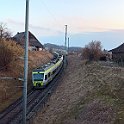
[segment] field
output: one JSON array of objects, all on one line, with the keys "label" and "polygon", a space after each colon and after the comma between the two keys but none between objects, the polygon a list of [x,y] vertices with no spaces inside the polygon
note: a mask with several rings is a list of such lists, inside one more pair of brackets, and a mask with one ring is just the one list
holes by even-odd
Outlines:
[{"label": "field", "polygon": [[33,124],[87,124],[123,124],[124,122],[124,72],[124,68],[116,67],[109,66],[104,63],[95,62],[89,63],[82,61],[80,57],[74,55],[70,55],[68,58],[68,66],[64,71],[62,79],[60,79],[60,84],[55,92],[52,96],[47,104],[43,110],[36,115],[38,116],[34,119]]}]

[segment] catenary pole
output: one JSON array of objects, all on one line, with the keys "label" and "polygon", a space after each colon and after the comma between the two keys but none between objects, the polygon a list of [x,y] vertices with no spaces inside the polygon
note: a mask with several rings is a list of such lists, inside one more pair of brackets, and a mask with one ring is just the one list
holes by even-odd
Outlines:
[{"label": "catenary pole", "polygon": [[66,59],[67,51],[67,25],[65,25],[65,60],[64,58],[65,63],[65,67],[66,69],[67,61],[67,57]]},{"label": "catenary pole", "polygon": [[70,40],[68,36],[68,54],[69,52],[69,41],[70,43],[69,39]]},{"label": "catenary pole", "polygon": [[25,23],[25,49],[24,64],[24,77],[23,92],[23,124],[26,124],[26,115],[27,109],[26,111],[27,105],[27,89],[28,75],[28,49],[29,35],[28,31],[29,25],[29,0],[26,0],[26,8]]},{"label": "catenary pole", "polygon": [[67,25],[65,25],[65,50],[67,53]]}]

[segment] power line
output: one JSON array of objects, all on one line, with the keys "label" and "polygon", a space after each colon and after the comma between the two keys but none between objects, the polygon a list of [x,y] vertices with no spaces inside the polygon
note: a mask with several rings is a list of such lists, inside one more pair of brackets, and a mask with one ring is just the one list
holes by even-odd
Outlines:
[{"label": "power line", "polygon": [[60,23],[56,18],[55,14],[52,14],[56,12],[51,13],[53,12],[50,12],[54,10],[50,10],[51,8],[49,10],[49,8],[45,2],[46,1],[42,1],[43,5],[44,3],[45,8],[49,14],[52,18],[55,23],[56,21],[56,24],[60,27],[64,25]]}]

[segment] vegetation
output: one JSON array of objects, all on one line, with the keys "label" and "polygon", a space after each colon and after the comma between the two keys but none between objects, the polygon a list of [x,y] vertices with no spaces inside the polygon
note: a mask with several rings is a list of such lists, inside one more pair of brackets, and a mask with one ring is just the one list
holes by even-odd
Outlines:
[{"label": "vegetation", "polygon": [[[16,47],[14,49],[15,43],[15,42],[9,40],[11,36],[11,34],[9,30],[7,29],[6,24],[2,23],[0,23],[0,61],[1,59],[0,64],[0,70],[3,70],[8,69],[9,64],[13,61],[14,57],[14,56],[18,56],[18,51],[22,52],[22,50],[20,51],[21,50]],[[15,52],[13,51],[17,51],[15,55],[14,54]]]},{"label": "vegetation", "polygon": [[65,112],[57,123],[59,124],[63,124],[67,123],[72,124],[72,123],[77,124],[81,122],[83,123],[81,124],[89,123],[87,124],[94,123],[92,124],[100,123],[107,124],[105,123],[116,124],[123,124],[124,122],[124,99],[123,95],[124,91],[123,86],[123,82],[124,78],[123,77],[120,73],[122,73],[124,70],[119,68],[115,68],[107,67],[100,65],[97,63],[91,63],[93,64],[83,65],[83,71],[85,71],[85,75],[82,75],[83,78],[81,84],[82,82],[82,86],[83,86],[81,90],[83,90],[83,88],[86,88],[87,90],[83,97],[79,98],[79,100],[76,105],[72,106],[67,112],[68,113]]},{"label": "vegetation", "polygon": [[91,61],[95,60],[95,61],[100,59],[102,53],[102,49],[101,42],[99,41],[93,41],[91,42],[83,48],[82,55],[83,59],[85,59],[89,61]]},{"label": "vegetation", "polygon": [[3,39],[9,39],[11,37],[11,33],[7,28],[6,24],[2,23],[0,23],[0,40]]},{"label": "vegetation", "polygon": [[14,61],[20,57],[21,56],[23,56],[23,49],[13,41],[9,40],[7,41],[3,39],[1,39],[0,42],[0,61],[1,59],[0,64],[0,70],[8,70],[10,62],[11,64],[12,62],[13,61]]},{"label": "vegetation", "polygon": [[[14,41],[2,39],[0,40],[0,95],[0,103],[1,103],[0,107],[0,111],[7,107],[9,105],[21,96],[22,92],[22,90],[23,82],[18,80],[18,78],[23,78],[24,74],[24,50],[21,46],[17,44]],[[32,69],[33,69],[49,61],[52,57],[52,56],[49,52],[45,51],[29,51],[29,61],[28,80],[28,90],[32,87],[31,76]],[[13,79],[2,79],[1,77],[10,77]]]}]

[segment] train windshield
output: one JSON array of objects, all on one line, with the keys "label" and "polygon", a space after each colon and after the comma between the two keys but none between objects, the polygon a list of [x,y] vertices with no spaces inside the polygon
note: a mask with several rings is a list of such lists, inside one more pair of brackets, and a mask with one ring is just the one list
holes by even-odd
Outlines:
[{"label": "train windshield", "polygon": [[35,73],[37,74],[33,74],[33,80],[36,81],[43,81],[44,77],[44,73]]}]

